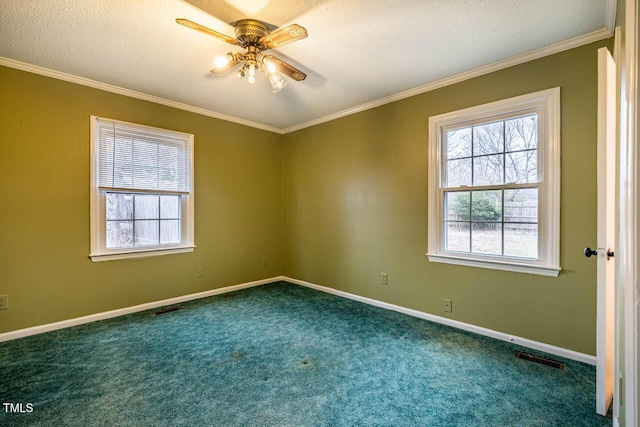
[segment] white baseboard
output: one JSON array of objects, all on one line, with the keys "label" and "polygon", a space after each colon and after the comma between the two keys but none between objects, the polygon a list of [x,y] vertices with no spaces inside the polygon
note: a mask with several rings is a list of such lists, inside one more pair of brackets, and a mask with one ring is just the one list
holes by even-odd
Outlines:
[{"label": "white baseboard", "polygon": [[133,306],[85,316],[66,320],[8,332],[0,334],[0,342],[2,342],[25,337],[70,327],[92,322],[116,317],[160,307],[184,302],[216,295],[284,280],[286,279],[280,275],[276,277],[219,288],[206,291],[167,299]]},{"label": "white baseboard", "polygon": [[7,341],[88,323],[161,307],[234,291],[280,281],[284,281],[389,310],[398,312],[419,318],[508,342],[580,362],[595,365],[596,357],[559,347],[515,336],[489,329],[419,311],[341,291],[331,288],[284,276],[278,276],[270,278],[201,292],[104,312],[66,320],[8,332],[0,334],[0,342]]},{"label": "white baseboard", "polygon": [[462,322],[415,310],[384,302],[364,297],[327,287],[284,276],[281,280],[357,301],[367,304],[386,309],[395,311],[415,317],[438,323],[500,340],[510,342],[525,347],[585,363],[592,365],[596,365],[596,357],[594,356],[531,340]]}]

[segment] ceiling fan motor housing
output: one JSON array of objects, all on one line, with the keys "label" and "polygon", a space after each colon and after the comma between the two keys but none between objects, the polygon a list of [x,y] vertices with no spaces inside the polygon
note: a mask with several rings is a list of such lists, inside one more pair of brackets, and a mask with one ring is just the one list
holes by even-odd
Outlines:
[{"label": "ceiling fan motor housing", "polygon": [[243,47],[252,46],[259,46],[261,51],[267,47],[258,42],[264,37],[270,33],[266,25],[258,21],[245,19],[247,20],[239,20],[235,28],[237,40],[241,42]]}]

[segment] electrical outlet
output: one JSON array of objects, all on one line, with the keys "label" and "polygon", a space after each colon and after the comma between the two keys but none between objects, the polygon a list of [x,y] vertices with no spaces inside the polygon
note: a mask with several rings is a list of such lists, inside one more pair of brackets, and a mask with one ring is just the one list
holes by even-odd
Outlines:
[{"label": "electrical outlet", "polygon": [[204,267],[197,267],[197,273],[196,277],[199,278],[205,277],[204,276]]},{"label": "electrical outlet", "polygon": [[384,285],[388,285],[388,274],[386,273],[381,273],[381,284]]},{"label": "electrical outlet", "polygon": [[268,258],[264,257],[262,260],[262,267],[264,267],[268,266]]},{"label": "electrical outlet", "polygon": [[443,308],[444,312],[452,312],[452,300],[448,299],[444,299],[443,302]]},{"label": "electrical outlet", "polygon": [[7,309],[8,309],[8,295],[0,295],[0,310]]}]

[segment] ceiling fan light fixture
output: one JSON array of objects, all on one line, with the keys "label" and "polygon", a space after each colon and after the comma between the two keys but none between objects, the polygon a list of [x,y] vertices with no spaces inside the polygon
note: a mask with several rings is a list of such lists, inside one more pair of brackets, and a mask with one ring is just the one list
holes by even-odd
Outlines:
[{"label": "ceiling fan light fixture", "polygon": [[285,80],[279,75],[274,73],[270,74],[269,75],[269,80],[272,86],[273,93],[276,93],[283,89],[287,84]]},{"label": "ceiling fan light fixture", "polygon": [[255,64],[251,63],[248,70],[249,70],[248,83],[250,84],[254,84],[256,79],[256,68]]},{"label": "ceiling fan light fixture", "polygon": [[266,66],[268,72],[272,74],[276,72],[276,66],[272,62],[265,60],[264,63]]},{"label": "ceiling fan light fixture", "polygon": [[221,68],[228,64],[228,60],[227,60],[226,56],[224,57],[215,57],[214,60],[214,66],[217,68]]}]

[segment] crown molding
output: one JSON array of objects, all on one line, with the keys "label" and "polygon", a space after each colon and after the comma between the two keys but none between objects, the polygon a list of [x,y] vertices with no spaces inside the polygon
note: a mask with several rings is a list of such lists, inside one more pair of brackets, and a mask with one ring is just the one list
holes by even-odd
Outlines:
[{"label": "crown molding", "polygon": [[[294,126],[283,129],[281,133],[285,134],[344,117],[417,95],[497,71],[568,50],[611,37],[614,31],[604,28],[585,35],[557,43],[484,66],[401,92],[345,110]],[[607,17],[611,8],[609,4],[613,3],[613,15],[615,21],[615,0],[609,0],[607,7]]]},{"label": "crown molding", "polygon": [[0,56],[0,65],[114,93],[218,119],[279,134],[286,134],[344,117],[427,92],[497,71],[601,40],[612,37],[615,23],[616,5],[616,0],[607,0],[606,12],[607,20],[607,27],[578,37],[554,44],[468,71],[414,88],[316,119],[286,128],[279,128],[235,117],[209,110],[116,86],[22,62]]},{"label": "crown molding", "polygon": [[150,102],[198,114],[246,126],[280,134],[283,134],[282,129],[216,112],[202,108],[170,100],[136,91],[105,83],[65,73],[31,64],[18,61],[0,56],[0,65],[69,82],[93,88]]}]

